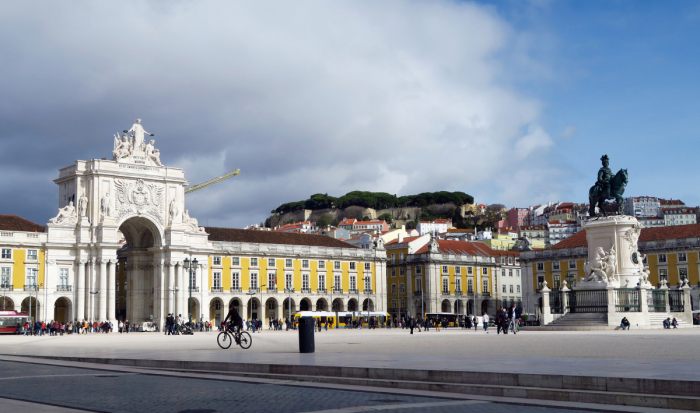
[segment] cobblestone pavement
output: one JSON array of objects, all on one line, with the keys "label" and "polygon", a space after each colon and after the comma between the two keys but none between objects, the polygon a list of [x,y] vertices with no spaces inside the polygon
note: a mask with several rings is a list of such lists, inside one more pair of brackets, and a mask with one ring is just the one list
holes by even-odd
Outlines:
[{"label": "cobblestone pavement", "polygon": [[230,412],[309,412],[332,411],[356,412],[365,411],[410,412],[429,411],[433,413],[452,412],[517,413],[576,413],[584,410],[575,410],[493,403],[471,400],[453,400],[436,397],[416,397],[366,392],[294,387],[281,384],[255,384],[225,381],[158,376],[135,373],[117,373],[108,371],[0,361],[0,397],[101,412],[158,412],[199,413]]}]

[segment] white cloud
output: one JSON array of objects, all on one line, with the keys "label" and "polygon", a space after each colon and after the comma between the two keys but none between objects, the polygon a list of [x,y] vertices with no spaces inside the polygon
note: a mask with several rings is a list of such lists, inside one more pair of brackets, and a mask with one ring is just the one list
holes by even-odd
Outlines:
[{"label": "white cloud", "polygon": [[539,125],[541,103],[499,82],[519,70],[508,50],[524,53],[518,33],[489,8],[468,3],[393,1],[389,2],[276,2],[76,3],[74,7],[53,3],[7,3],[0,19],[0,53],[8,58],[0,66],[7,101],[14,103],[0,119],[16,125],[9,140],[16,143],[28,138],[43,142],[45,151],[36,155],[52,161],[39,162],[44,169],[65,166],[76,158],[101,157],[110,152],[111,133],[127,126],[133,117],[141,117],[147,130],[154,132],[165,164],[184,168],[194,184],[240,167],[242,175],[187,197],[190,214],[213,225],[243,226],[261,220],[280,203],[301,199],[318,192],[340,195],[351,190],[373,190],[401,194],[440,190],[460,190],[492,202],[510,200],[514,185],[525,204],[548,178],[527,175],[533,164],[553,171],[545,155],[554,143]]}]

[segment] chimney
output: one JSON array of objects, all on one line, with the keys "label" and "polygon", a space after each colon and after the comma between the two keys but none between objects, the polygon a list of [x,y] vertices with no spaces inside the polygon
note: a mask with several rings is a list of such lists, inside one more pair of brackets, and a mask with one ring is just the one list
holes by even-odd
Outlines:
[{"label": "chimney", "polygon": [[402,243],[403,241],[403,233],[400,232],[398,235],[398,243]]}]

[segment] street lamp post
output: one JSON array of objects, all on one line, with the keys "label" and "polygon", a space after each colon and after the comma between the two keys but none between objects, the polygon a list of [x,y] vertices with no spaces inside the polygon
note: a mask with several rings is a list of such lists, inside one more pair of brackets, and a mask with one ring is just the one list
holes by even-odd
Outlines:
[{"label": "street lamp post", "polygon": [[[367,286],[369,281],[370,282],[371,281],[371,277],[367,276],[366,275],[363,279],[365,286],[364,290],[367,291]],[[369,306],[369,298],[366,300],[368,301],[367,306],[367,320],[369,324],[369,311],[370,313]],[[359,288],[358,290],[358,302],[359,300]],[[369,296],[369,293],[366,294]]]},{"label": "street lamp post", "polygon": [[[38,292],[39,288],[43,286],[43,283],[42,283],[38,285],[34,284],[36,285],[33,286],[36,293],[35,296],[35,303],[37,302],[38,298]],[[29,313],[29,318],[31,321],[32,317],[31,298],[31,294],[30,294]],[[35,317],[37,316],[38,310],[38,308],[35,312]]]},{"label": "street lamp post", "polygon": [[[189,290],[188,313],[188,317],[190,325],[191,327],[192,323],[192,308],[191,310],[192,302],[192,296],[193,280],[196,275],[196,269],[198,264],[197,257],[192,260],[185,258],[184,262],[184,266],[189,272]],[[190,253],[190,258],[192,256]]]},{"label": "street lamp post", "polygon": [[291,293],[295,290],[291,287],[287,289],[288,291],[288,317],[287,317],[290,323],[293,323],[293,320],[291,314]]},{"label": "street lamp post", "polygon": [[[264,285],[260,285],[258,289],[259,289],[260,295],[260,303],[262,307],[262,288],[262,287],[266,287],[268,285],[262,284]],[[253,292],[249,292],[245,294],[247,295],[253,296],[257,293]],[[262,308],[261,306],[261,314],[264,315],[264,313]],[[252,303],[251,305],[251,320],[252,318]]]}]

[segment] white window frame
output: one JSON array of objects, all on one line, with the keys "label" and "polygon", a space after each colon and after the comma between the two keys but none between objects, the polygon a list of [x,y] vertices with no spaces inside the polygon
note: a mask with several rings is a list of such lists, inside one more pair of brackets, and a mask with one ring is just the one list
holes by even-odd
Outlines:
[{"label": "white window frame", "polygon": [[268,258],[268,262],[267,267],[270,268],[275,268],[276,266],[276,260],[273,258]]},{"label": "white window frame", "polygon": [[417,274],[421,274],[422,272],[422,268],[421,266],[417,266],[415,267],[416,271],[415,273]]},{"label": "white window frame", "polygon": [[342,288],[342,278],[340,274],[334,274],[334,284],[333,288],[339,290]]},{"label": "white window frame", "polygon": [[325,271],[326,266],[326,262],[322,260],[318,261],[318,269],[324,269]]},{"label": "white window frame", "polygon": [[488,275],[488,269],[487,267],[483,267],[482,270],[482,275]]},{"label": "white window frame", "polygon": [[482,282],[482,293],[487,292],[489,292],[488,287],[489,289],[489,284],[488,279],[483,279]]},{"label": "white window frame", "polygon": [[469,266],[467,268],[467,275],[473,275],[473,267]]},{"label": "white window frame", "polygon": [[291,273],[285,273],[285,289],[287,290],[291,290],[293,287],[293,274]]},{"label": "white window frame", "polygon": [[444,294],[449,293],[449,278],[447,277],[443,277],[442,280],[442,293]]},{"label": "white window frame", "polygon": [[1,267],[0,270],[0,285],[8,285],[6,286],[12,285],[12,267]]},{"label": "white window frame", "polygon": [[367,271],[371,271],[371,263],[367,262],[365,263],[364,264],[364,270]]},{"label": "white window frame", "polygon": [[575,269],[577,268],[577,264],[576,260],[569,260],[569,269]]},{"label": "white window frame", "polygon": [[258,274],[257,272],[251,272],[250,275],[250,289],[259,289]]},{"label": "white window frame", "polygon": [[293,260],[291,259],[285,259],[285,267],[288,268],[293,268]]},{"label": "white window frame", "polygon": [[220,256],[214,256],[212,259],[212,265],[222,265],[222,257]]},{"label": "white window frame", "polygon": [[457,266],[455,266],[455,274],[457,275],[461,274],[461,267]]},{"label": "white window frame", "polygon": [[[25,277],[25,285],[30,286],[37,286],[38,284],[38,269],[34,268],[26,268]],[[33,279],[33,283],[29,281]]]},{"label": "white window frame", "polygon": [[309,290],[310,290],[310,275],[307,273],[303,274],[302,275],[302,291]]},{"label": "white window frame", "polygon": [[308,260],[302,260],[302,268],[305,269],[309,269],[310,267],[310,261]]},{"label": "white window frame", "polygon": [[658,254],[658,263],[667,263],[667,258],[666,254]]},{"label": "white window frame", "polygon": [[318,289],[321,290],[325,290],[326,288],[326,277],[325,273],[321,274],[318,274]]},{"label": "white window frame", "polygon": [[558,261],[554,261],[552,264],[552,269],[555,270],[560,270],[560,263]]},{"label": "white window frame", "polygon": [[416,292],[422,292],[422,278],[416,278],[415,280]]},{"label": "white window frame", "polygon": [[687,262],[687,254],[682,252],[679,252],[678,255],[678,262]]},{"label": "white window frame", "polygon": [[396,275],[396,268],[393,268],[392,266],[391,271],[391,277],[395,277]]},{"label": "white window frame", "polygon": [[405,274],[404,267],[400,267],[399,270],[399,276],[404,276]]},{"label": "white window frame", "polygon": [[354,271],[357,269],[356,262],[352,261],[349,264],[349,270]]},{"label": "white window frame", "polygon": [[250,267],[258,267],[258,258],[250,258]]},{"label": "white window frame", "polygon": [[341,262],[339,261],[334,261],[334,270],[341,270]]},{"label": "white window frame", "polygon": [[37,261],[38,259],[38,250],[34,249],[31,249],[27,250],[27,260],[30,261]]},{"label": "white window frame", "polygon": [[405,283],[401,283],[400,282],[399,287],[400,294],[405,294],[406,290],[405,287]]},{"label": "white window frame", "polygon": [[232,262],[231,265],[234,266],[240,266],[240,257],[233,257],[231,258]]},{"label": "white window frame", "polygon": [[267,290],[270,291],[275,291],[277,290],[276,281],[276,273],[274,272],[269,272],[268,275],[267,286]]},{"label": "white window frame", "polygon": [[357,290],[357,280],[356,275],[350,275],[349,278],[350,287],[348,288],[351,290]]},{"label": "white window frame", "polygon": [[3,259],[12,259],[12,249],[4,248],[3,247],[1,253],[0,257]]},{"label": "white window frame", "polygon": [[232,284],[232,289],[239,289],[241,288],[240,279],[240,273],[238,272],[232,272],[231,275]]},{"label": "white window frame", "polygon": [[449,272],[449,267],[447,266],[442,266],[442,273],[444,274],[448,274]]},{"label": "white window frame", "polygon": [[391,294],[394,294],[394,296],[397,292],[396,284],[394,283],[392,284],[391,285]]},{"label": "white window frame", "polygon": [[212,278],[212,288],[221,288],[221,271],[213,271]]}]

